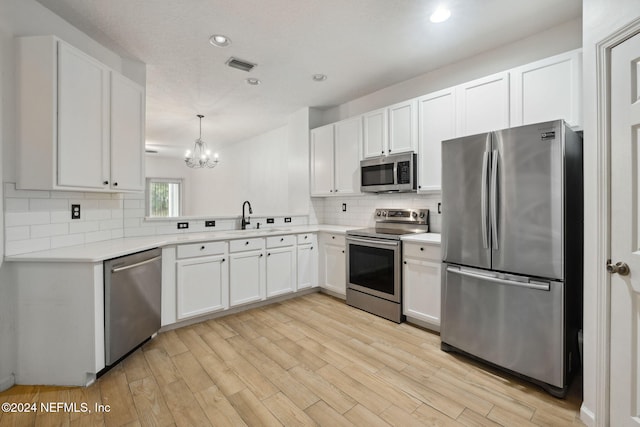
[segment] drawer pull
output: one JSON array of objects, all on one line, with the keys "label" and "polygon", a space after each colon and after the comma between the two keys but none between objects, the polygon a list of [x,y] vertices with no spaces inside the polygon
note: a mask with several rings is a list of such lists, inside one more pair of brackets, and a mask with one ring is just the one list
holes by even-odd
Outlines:
[{"label": "drawer pull", "polygon": [[422,247],[420,247],[420,251],[424,251],[424,248]]},{"label": "drawer pull", "polygon": [[249,245],[249,241],[247,241],[246,240],[245,245]]},{"label": "drawer pull", "polygon": [[304,238],[305,239],[307,239],[309,237],[305,235]]},{"label": "drawer pull", "polygon": [[260,253],[259,257],[263,257],[263,255],[264,254]]},{"label": "drawer pull", "polygon": [[204,244],[203,246],[201,246],[200,250],[204,250],[205,248]]},{"label": "drawer pull", "polygon": [[272,254],[268,253],[267,252],[267,256],[270,256]]},{"label": "drawer pull", "polygon": [[332,236],[332,239],[335,239],[335,236]]},{"label": "drawer pull", "polygon": [[284,240],[284,238],[282,238],[281,237],[280,242],[283,242]]},{"label": "drawer pull", "polygon": [[225,258],[224,257],[221,261],[221,262],[225,262]]},{"label": "drawer pull", "polygon": [[406,266],[407,262],[407,261],[403,261],[403,262]]}]

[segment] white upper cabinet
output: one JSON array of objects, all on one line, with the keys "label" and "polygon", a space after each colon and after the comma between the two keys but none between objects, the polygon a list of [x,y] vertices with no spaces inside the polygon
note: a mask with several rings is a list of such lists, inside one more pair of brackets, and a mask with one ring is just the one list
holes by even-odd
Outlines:
[{"label": "white upper cabinet", "polygon": [[418,156],[419,160],[418,175],[418,192],[441,191],[441,141],[456,137],[456,88],[450,88],[418,98],[419,148]]},{"label": "white upper cabinet", "polygon": [[338,194],[350,194],[359,193],[360,189],[359,164],[360,158],[360,147],[362,143],[362,118],[358,117],[345,120],[337,123],[324,126],[311,130],[311,147],[310,151],[311,175],[311,196],[326,196]]},{"label": "white upper cabinet", "polygon": [[365,158],[385,155],[388,143],[388,123],[387,108],[380,109],[370,112],[363,115],[364,133],[364,148],[363,153]]},{"label": "white upper cabinet", "polygon": [[[143,88],[130,80],[112,71],[111,77],[111,187],[115,190],[144,190],[145,183],[144,162],[144,144],[139,143],[144,140],[145,102],[145,93]],[[108,181],[106,176],[104,181]]]},{"label": "white upper cabinet", "polygon": [[503,72],[460,85],[456,87],[458,103],[457,107],[458,113],[458,136],[464,136],[502,129],[510,127],[509,90],[509,72]]},{"label": "white upper cabinet", "polygon": [[417,102],[415,99],[393,105],[388,108],[389,132],[389,136],[387,154],[394,154],[416,150],[418,135],[418,123]]},{"label": "white upper cabinet", "polygon": [[53,36],[17,37],[18,113],[18,150],[17,187],[21,189],[101,191],[142,191],[144,187],[144,89],[84,53]]},{"label": "white upper cabinet", "polygon": [[360,176],[359,172],[360,160],[360,147],[362,143],[362,120],[360,116],[358,117],[341,121],[335,124],[335,133],[334,150],[335,168],[334,166],[335,186],[334,193],[345,194],[352,194],[360,192]]},{"label": "white upper cabinet", "polygon": [[[58,51],[58,133],[57,155],[58,169],[58,185],[65,186],[93,188],[101,189],[103,185],[103,174],[108,173],[109,119],[109,70],[103,65],[68,45],[59,42]],[[31,125],[37,125],[36,121]]]},{"label": "white upper cabinet", "polygon": [[364,157],[368,158],[411,151],[415,151],[417,146],[418,127],[417,120],[417,104],[416,100],[409,100],[387,107],[367,113],[363,115],[364,127]]},{"label": "white upper cabinet", "polygon": [[581,72],[582,66],[582,55],[580,50],[577,50],[558,55],[519,67],[511,71],[511,126],[517,126],[560,119],[564,119],[572,127],[582,128],[581,94],[582,90]]}]

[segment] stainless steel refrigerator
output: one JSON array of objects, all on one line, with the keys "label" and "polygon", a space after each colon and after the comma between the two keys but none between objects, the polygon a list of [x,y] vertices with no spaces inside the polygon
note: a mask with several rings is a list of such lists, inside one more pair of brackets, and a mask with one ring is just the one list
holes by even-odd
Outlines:
[{"label": "stainless steel refrigerator", "polygon": [[442,141],[442,310],[441,341],[443,350],[466,353],[537,382],[554,395],[563,397],[566,393],[570,374],[577,360],[577,333],[581,323],[583,227],[582,138],[560,120]]}]

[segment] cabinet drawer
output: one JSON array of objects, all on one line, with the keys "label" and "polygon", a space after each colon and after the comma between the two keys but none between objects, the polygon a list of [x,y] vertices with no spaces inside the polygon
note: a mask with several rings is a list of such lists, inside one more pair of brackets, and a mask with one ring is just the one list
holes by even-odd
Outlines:
[{"label": "cabinet drawer", "polygon": [[316,237],[316,235],[311,233],[307,233],[305,234],[301,234],[297,235],[297,241],[298,245],[302,244],[306,244],[315,243]]},{"label": "cabinet drawer", "polygon": [[273,236],[267,237],[266,242],[266,248],[275,248],[279,247],[292,246],[296,244],[296,235],[283,235],[281,236]]},{"label": "cabinet drawer", "polygon": [[325,243],[333,244],[336,245],[343,246],[346,244],[345,241],[345,237],[344,235],[336,234],[326,234],[324,238]]},{"label": "cabinet drawer", "polygon": [[250,238],[246,239],[234,240],[230,241],[230,252],[235,252],[264,249],[264,238]]},{"label": "cabinet drawer", "polygon": [[414,257],[427,259],[439,261],[441,260],[441,250],[440,245],[427,244],[407,243],[403,243],[403,256],[410,257]]},{"label": "cabinet drawer", "polygon": [[227,246],[226,242],[220,241],[216,242],[206,242],[189,244],[185,244],[177,246],[177,259],[202,256],[221,254],[226,252]]}]

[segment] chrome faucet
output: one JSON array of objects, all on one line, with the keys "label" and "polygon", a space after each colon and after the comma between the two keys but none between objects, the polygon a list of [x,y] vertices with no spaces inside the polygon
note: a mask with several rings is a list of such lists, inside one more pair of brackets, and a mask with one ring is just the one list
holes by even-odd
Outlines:
[{"label": "chrome faucet", "polygon": [[252,208],[250,203],[248,200],[243,202],[242,209],[242,216],[241,229],[244,230],[246,229],[246,225],[250,224],[250,218],[245,216],[245,205],[248,205],[249,210],[249,214],[252,214]]}]

